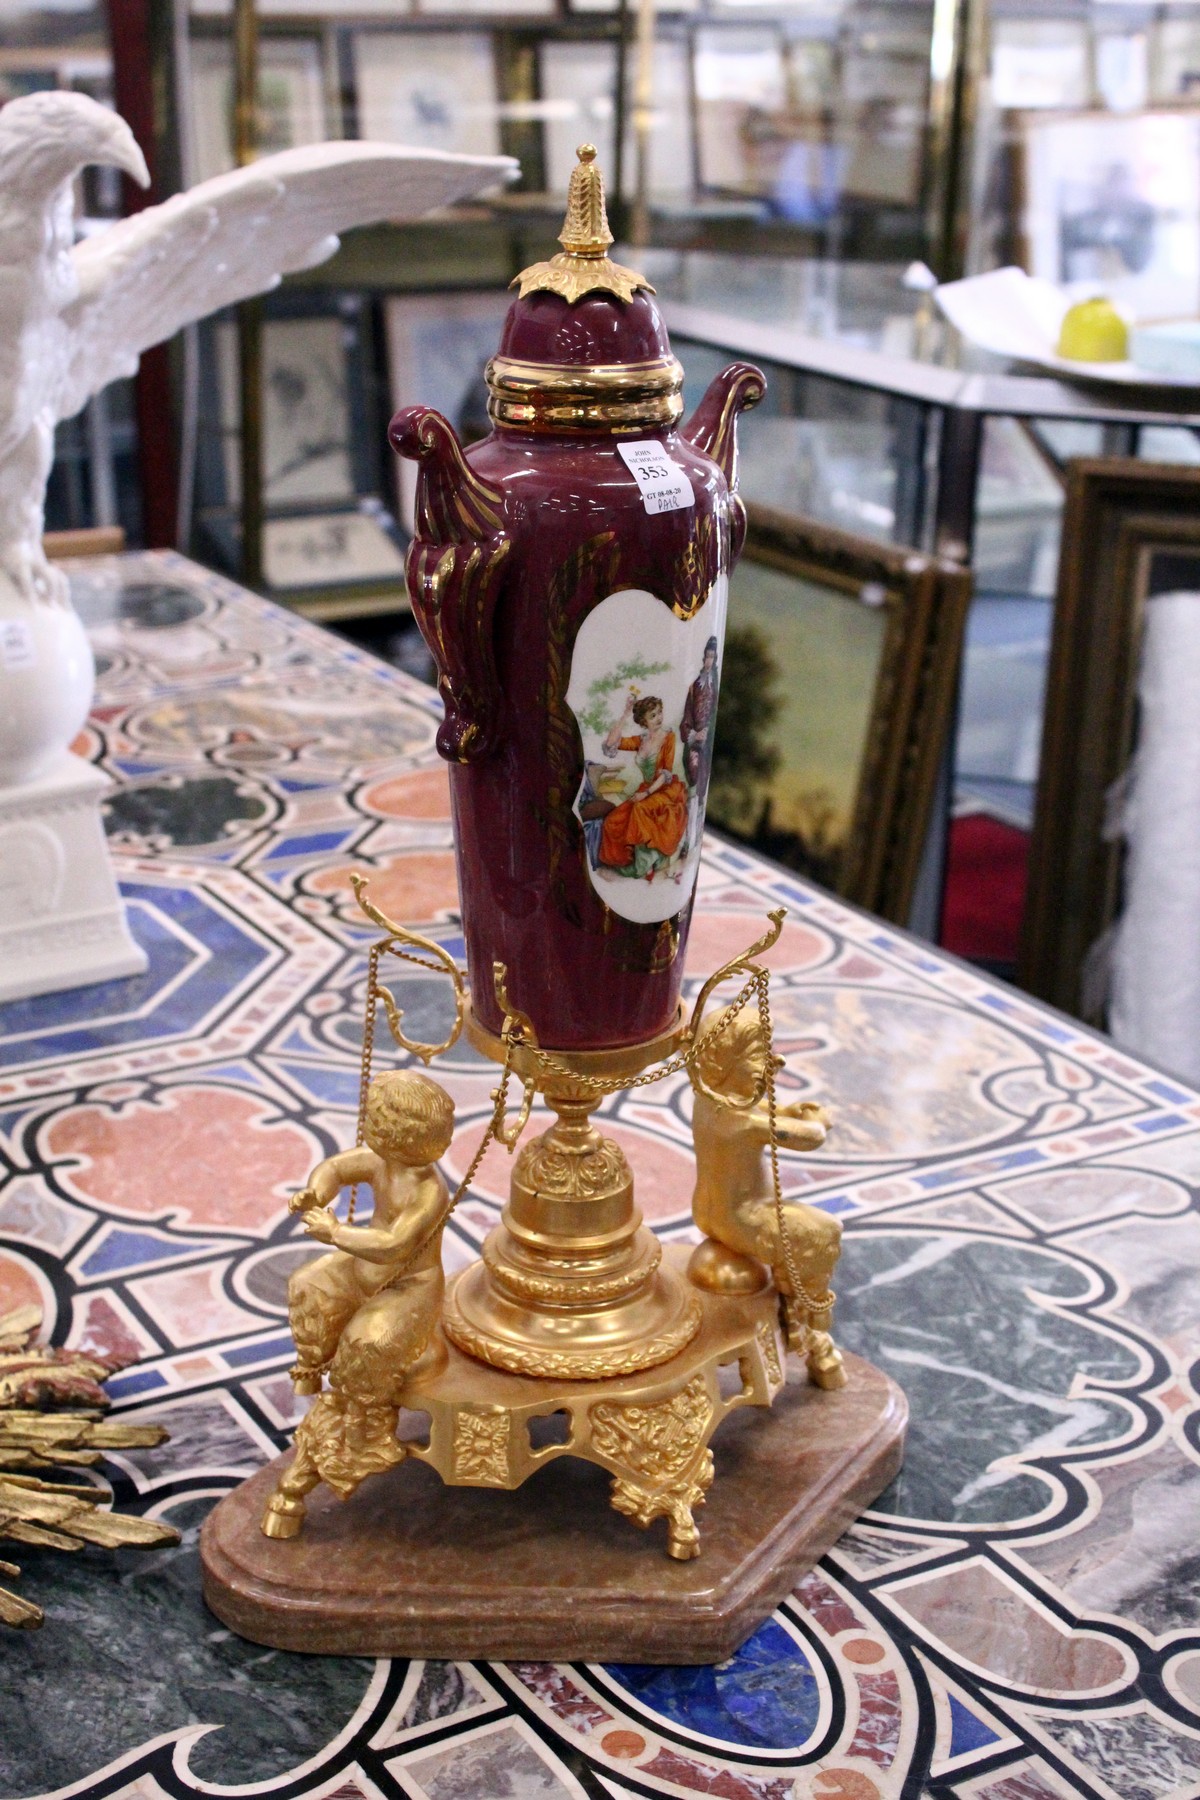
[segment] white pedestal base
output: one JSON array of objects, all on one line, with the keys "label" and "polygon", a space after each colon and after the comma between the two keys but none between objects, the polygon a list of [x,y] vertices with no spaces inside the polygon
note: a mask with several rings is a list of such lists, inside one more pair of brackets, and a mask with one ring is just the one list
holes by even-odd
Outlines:
[{"label": "white pedestal base", "polygon": [[66,753],[55,772],[18,786],[0,787],[0,1002],[145,973],[148,959],[130,934],[109,857],[99,812],[101,798],[112,783],[101,771],[71,753]]}]

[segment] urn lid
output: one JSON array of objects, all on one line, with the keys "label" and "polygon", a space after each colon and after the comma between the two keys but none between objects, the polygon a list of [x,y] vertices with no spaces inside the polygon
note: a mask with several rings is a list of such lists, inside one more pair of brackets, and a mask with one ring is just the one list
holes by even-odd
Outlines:
[{"label": "urn lid", "polygon": [[612,261],[606,253],[614,240],[608,225],[602,179],[593,145],[583,144],[571,179],[560,253],[523,271],[512,284],[520,290],[506,317],[497,356],[488,364],[489,412],[495,424],[538,432],[600,431],[611,434],[673,424],[682,413],[682,369],[672,354],[667,333],[646,278]]}]

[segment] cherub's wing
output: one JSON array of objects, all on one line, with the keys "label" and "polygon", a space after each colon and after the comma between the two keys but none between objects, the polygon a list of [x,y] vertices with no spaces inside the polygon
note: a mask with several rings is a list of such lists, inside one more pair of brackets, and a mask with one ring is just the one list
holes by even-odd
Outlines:
[{"label": "cherub's wing", "polygon": [[374,221],[406,221],[508,179],[517,165],[508,157],[471,157],[353,140],[287,150],[201,184],[79,243],[73,253],[81,290],[61,315],[70,337],[70,353],[55,404],[56,417],[69,417],[111,379],[134,372],[140,352],[196,319],[276,285],[282,275],[321,262],[337,248],[335,233]]}]

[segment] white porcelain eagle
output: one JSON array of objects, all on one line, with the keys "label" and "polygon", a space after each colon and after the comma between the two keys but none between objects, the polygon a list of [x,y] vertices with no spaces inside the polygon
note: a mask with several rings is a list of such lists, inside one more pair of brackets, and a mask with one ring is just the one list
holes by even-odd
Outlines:
[{"label": "white porcelain eagle", "polygon": [[52,464],[55,426],[116,377],[134,373],[141,352],[196,319],[274,286],[284,274],[313,266],[337,249],[336,232],[379,220],[405,221],[509,179],[517,166],[507,157],[471,157],[369,142],[334,142],[289,150],[211,180],[75,243],[73,183],[80,170],[91,163],[117,167],[145,186],[145,159],[121,117],[81,94],[43,91],[0,107],[0,786],[35,778],[61,756],[86,714],[92,683],[90,653],[68,601],[66,579],[43,556],[44,489]]}]

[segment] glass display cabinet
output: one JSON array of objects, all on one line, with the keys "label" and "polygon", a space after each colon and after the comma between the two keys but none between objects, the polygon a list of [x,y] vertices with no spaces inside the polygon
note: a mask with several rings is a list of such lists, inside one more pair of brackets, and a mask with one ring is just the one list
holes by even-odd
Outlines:
[{"label": "glass display cabinet", "polygon": [[748,502],[970,566],[974,579],[956,740],[947,750],[920,877],[907,922],[929,939],[939,934],[951,811],[978,801],[991,816],[1024,832],[1032,820],[1051,609],[1058,565],[1065,462],[1075,455],[1139,454],[1161,461],[1200,462],[1200,390],[1075,382],[1023,371],[970,346],[938,315],[928,295],[906,288],[902,266],[779,259],[749,261],[699,253],[650,252],[647,263],[692,390],[698,394],[713,370],[735,355],[755,360],[768,374],[768,397],[744,425],[741,485]]}]

